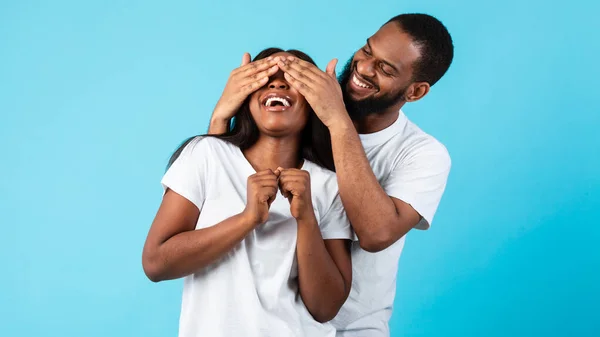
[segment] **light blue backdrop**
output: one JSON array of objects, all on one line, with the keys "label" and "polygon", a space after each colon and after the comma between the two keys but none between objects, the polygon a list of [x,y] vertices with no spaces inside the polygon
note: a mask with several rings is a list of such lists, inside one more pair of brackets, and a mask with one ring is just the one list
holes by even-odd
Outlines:
[{"label": "light blue backdrop", "polygon": [[207,130],[207,120],[231,70],[237,66],[244,51],[255,53],[268,45],[302,49],[314,57],[322,68],[334,56],[343,64],[384,21],[401,12],[427,12],[442,18],[455,38],[456,58],[451,70],[425,100],[406,107],[408,116],[447,145],[453,159],[453,168],[446,192],[430,232],[410,232],[401,262],[395,311],[391,324],[394,336],[600,336],[600,286],[600,169],[599,38],[598,1],[557,2],[508,0],[492,2],[472,0],[402,1],[222,1],[1,1],[0,6],[0,239],[0,336],[176,336],[182,282],[150,283],[141,270],[141,247],[161,197],[160,179],[169,154],[184,137]]}]

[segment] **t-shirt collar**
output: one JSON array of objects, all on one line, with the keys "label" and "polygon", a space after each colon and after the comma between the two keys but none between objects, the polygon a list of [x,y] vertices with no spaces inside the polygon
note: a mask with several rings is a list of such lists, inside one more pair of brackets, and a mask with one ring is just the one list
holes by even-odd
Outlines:
[{"label": "t-shirt collar", "polygon": [[377,132],[366,134],[359,134],[363,146],[374,146],[385,143],[390,139],[397,134],[402,132],[408,120],[404,113],[400,110],[396,121],[386,128]]}]

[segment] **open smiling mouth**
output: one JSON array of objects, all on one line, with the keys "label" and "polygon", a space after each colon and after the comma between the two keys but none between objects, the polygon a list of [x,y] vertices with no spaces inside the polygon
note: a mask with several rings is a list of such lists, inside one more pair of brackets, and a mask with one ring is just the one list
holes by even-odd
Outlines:
[{"label": "open smiling mouth", "polygon": [[352,82],[362,88],[369,89],[373,89],[373,86],[363,81],[356,76],[356,74],[353,74],[352,77]]},{"label": "open smiling mouth", "polygon": [[264,97],[262,103],[265,108],[265,110],[270,111],[283,111],[289,109],[293,105],[293,101],[289,96],[273,93]]},{"label": "open smiling mouth", "polygon": [[353,73],[351,79],[352,83],[361,88],[370,90],[371,89],[375,89],[375,87],[369,83],[363,80],[356,75],[356,73]]}]

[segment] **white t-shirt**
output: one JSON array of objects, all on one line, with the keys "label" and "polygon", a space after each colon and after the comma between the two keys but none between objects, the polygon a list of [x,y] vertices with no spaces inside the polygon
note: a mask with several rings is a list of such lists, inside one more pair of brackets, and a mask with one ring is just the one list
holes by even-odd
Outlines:
[{"label": "white t-shirt", "polygon": [[[389,196],[399,199],[411,205],[423,217],[416,228],[425,230],[429,228],[445,188],[451,165],[450,157],[446,148],[434,138],[421,130],[400,111],[398,119],[388,128],[372,134],[360,134],[361,141],[376,178]],[[353,282],[351,292],[348,299],[332,323],[338,330],[338,337],[376,337],[389,336],[388,322],[390,318],[396,290],[396,279],[399,259],[405,242],[405,236],[381,252],[371,253],[362,250],[357,242],[352,243]]]},{"label": "white t-shirt", "polygon": [[[296,255],[297,223],[290,213],[290,202],[279,193],[271,206],[267,222],[259,226],[221,259],[185,278],[179,329],[179,337],[209,337],[324,336],[335,336],[335,330],[330,323],[322,324],[314,320],[303,303],[299,294],[297,279],[298,275]],[[169,188],[194,203],[201,210],[196,229],[212,226],[243,211],[246,205],[247,177],[256,173],[239,148],[227,142],[211,137],[202,138],[198,137],[187,145],[162,179],[163,189]],[[310,172],[313,207],[324,239],[351,239],[353,234],[339,197],[335,174],[308,161],[304,161],[303,170]]]}]

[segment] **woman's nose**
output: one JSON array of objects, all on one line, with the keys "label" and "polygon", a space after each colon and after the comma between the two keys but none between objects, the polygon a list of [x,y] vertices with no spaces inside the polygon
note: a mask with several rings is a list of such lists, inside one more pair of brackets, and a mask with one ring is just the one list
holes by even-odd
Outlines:
[{"label": "woman's nose", "polygon": [[289,85],[282,77],[279,76],[270,81],[268,88],[273,89],[280,89],[287,90],[289,89]]}]

